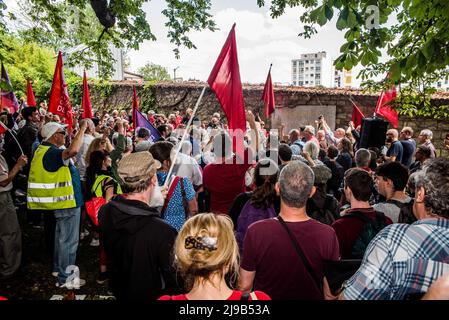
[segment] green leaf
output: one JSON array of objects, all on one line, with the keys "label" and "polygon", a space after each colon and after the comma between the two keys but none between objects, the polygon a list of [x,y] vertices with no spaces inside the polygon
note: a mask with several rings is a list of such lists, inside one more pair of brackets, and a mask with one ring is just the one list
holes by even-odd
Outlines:
[{"label": "green leaf", "polygon": [[338,30],[342,30],[348,27],[348,23],[347,18],[348,20],[348,15],[349,11],[347,7],[345,7],[340,13],[339,17],[337,21],[336,26]]},{"label": "green leaf", "polygon": [[350,28],[354,27],[358,24],[356,15],[352,9],[350,9],[348,15],[347,23]]},{"label": "green leaf", "polygon": [[327,20],[331,20],[333,16],[333,9],[327,5],[325,5],[325,15],[327,19]]}]

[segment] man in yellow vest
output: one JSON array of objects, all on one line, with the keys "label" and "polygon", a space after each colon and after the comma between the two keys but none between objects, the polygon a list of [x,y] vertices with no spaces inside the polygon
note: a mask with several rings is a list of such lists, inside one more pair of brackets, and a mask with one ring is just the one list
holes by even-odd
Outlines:
[{"label": "man in yellow vest", "polygon": [[87,127],[87,123],[83,121],[69,148],[63,149],[66,133],[65,129],[66,125],[54,122],[49,122],[42,127],[41,134],[44,140],[35,152],[31,165],[28,183],[27,205],[28,209],[45,210],[50,214],[54,214],[56,220],[54,258],[53,265],[53,275],[58,277],[56,287],[78,288],[86,283],[79,278],[79,271],[75,264],[79,237],[80,209],[83,204],[79,172],[71,161],[72,157],[76,156],[81,147],[84,133]]}]

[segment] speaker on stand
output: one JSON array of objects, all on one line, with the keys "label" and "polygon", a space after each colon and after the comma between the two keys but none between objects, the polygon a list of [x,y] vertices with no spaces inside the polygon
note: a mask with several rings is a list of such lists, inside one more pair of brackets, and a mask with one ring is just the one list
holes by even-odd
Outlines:
[{"label": "speaker on stand", "polygon": [[363,118],[362,123],[360,137],[360,142],[359,147],[369,149],[367,148],[373,147],[380,148],[385,145],[386,133],[388,129],[389,122],[379,118],[373,117],[375,118]]}]

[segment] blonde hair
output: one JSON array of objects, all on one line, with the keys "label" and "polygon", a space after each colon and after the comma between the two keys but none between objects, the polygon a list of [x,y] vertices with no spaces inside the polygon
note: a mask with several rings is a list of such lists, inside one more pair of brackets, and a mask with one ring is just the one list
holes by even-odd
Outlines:
[{"label": "blonde hair", "polygon": [[[178,235],[174,246],[176,267],[183,277],[185,281],[186,290],[190,291],[196,281],[209,281],[213,275],[217,274],[222,277],[229,273],[231,285],[237,283],[239,264],[239,251],[234,232],[233,222],[228,216],[209,213],[202,213],[188,219],[181,229]],[[215,250],[209,250],[206,248],[186,248],[186,240],[198,237],[209,237],[216,241]]]},{"label": "blonde hair", "polygon": [[108,143],[108,139],[107,138],[99,137],[101,138],[97,138],[93,139],[88,148],[85,156],[85,160],[86,164],[89,164],[90,156],[90,155],[92,152],[101,150],[101,145],[102,141],[105,141],[106,145],[105,147],[105,151],[109,153],[112,151],[109,147],[107,141]]}]

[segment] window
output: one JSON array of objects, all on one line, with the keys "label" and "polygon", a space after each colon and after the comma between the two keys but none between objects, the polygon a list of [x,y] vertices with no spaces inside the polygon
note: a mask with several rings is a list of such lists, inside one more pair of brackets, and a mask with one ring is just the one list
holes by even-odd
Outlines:
[{"label": "window", "polygon": [[319,55],[315,54],[315,58],[319,57],[317,56]]},{"label": "window", "polygon": [[438,82],[437,85],[438,88],[441,88],[441,82]]},{"label": "window", "polygon": [[305,63],[308,64],[309,62],[309,60],[306,60]]},{"label": "window", "polygon": [[309,69],[309,67],[306,67],[305,70],[308,71]]},{"label": "window", "polygon": [[314,70],[314,67],[310,67],[310,70]]},{"label": "window", "polygon": [[320,74],[315,74],[315,78],[318,79],[320,79],[321,74],[320,76]]},{"label": "window", "polygon": [[448,77],[446,77],[445,80],[445,84],[448,84]]},{"label": "window", "polygon": [[293,69],[294,74],[295,73],[297,72],[297,68],[295,66]]},{"label": "window", "polygon": [[293,81],[293,85],[297,85],[297,82],[295,81]]},{"label": "window", "polygon": [[319,67],[317,67],[315,68],[316,72],[320,72],[321,70],[321,68]]},{"label": "window", "polygon": [[321,84],[319,80],[317,80],[316,83],[316,85],[320,85]]},{"label": "window", "polygon": [[306,81],[305,80],[305,84],[308,84],[310,82]]}]

